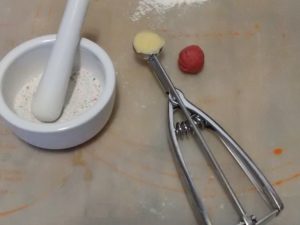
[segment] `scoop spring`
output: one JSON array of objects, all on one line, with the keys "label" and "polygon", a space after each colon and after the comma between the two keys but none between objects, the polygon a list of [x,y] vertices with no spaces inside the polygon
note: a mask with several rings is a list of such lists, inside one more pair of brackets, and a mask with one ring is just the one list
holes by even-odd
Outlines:
[{"label": "scoop spring", "polygon": [[[188,120],[184,120],[186,121],[178,122],[175,125],[175,131],[176,135],[180,137],[189,135],[194,133],[193,127],[191,125]],[[208,128],[208,125],[205,120],[204,120],[199,116],[201,115],[193,114],[191,117],[194,123],[197,127],[201,129]]]}]

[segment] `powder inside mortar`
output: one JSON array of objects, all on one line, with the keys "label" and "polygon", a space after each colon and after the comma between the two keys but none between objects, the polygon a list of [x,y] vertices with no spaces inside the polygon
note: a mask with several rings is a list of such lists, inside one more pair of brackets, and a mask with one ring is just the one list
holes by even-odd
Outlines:
[{"label": "powder inside mortar", "polygon": [[[61,116],[55,123],[69,121],[85,112],[92,107],[93,107],[99,98],[102,90],[100,82],[95,76],[85,69],[81,69],[80,71],[73,73],[71,77],[67,94],[66,99],[66,103]],[[18,116],[32,122],[42,123],[34,117],[31,111],[32,100],[38,86],[41,75],[32,78],[25,84],[17,94],[15,100],[14,105],[14,109]]]}]

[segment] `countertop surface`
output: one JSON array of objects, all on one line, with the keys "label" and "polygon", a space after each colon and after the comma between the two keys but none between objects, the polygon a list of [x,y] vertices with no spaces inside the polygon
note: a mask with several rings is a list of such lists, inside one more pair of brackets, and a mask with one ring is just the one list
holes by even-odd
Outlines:
[{"label": "countertop surface", "polygon": [[[56,152],[43,150],[30,146],[17,138],[0,119],[0,225],[90,225],[107,224],[137,225],[141,224],[154,225],[197,224],[179,180],[170,151],[167,136],[167,99],[148,67],[137,59],[132,50],[132,39],[139,30],[149,29],[156,31],[167,40],[161,60],[177,87],[184,91],[186,97],[218,121],[249,154],[277,190],[285,205],[284,211],[269,224],[274,225],[298,225],[300,220],[298,209],[300,198],[300,153],[299,149],[300,125],[300,80],[299,75],[300,41],[300,0],[252,0],[208,0],[198,4],[186,4],[167,7],[151,4],[141,0],[92,0],[90,5],[82,32],[82,36],[89,38],[105,49],[113,61],[117,74],[117,98],[113,114],[105,129],[89,142],[68,151]],[[15,47],[25,41],[45,34],[56,33],[66,1],[54,0],[0,0],[0,54],[1,58]],[[190,138],[186,138],[184,156],[214,224],[228,225],[237,224],[237,216],[214,176]],[[239,197],[249,212],[261,216],[267,209],[243,175],[215,141],[209,136],[212,145],[216,146],[214,151],[234,186]],[[205,66],[199,75],[184,75],[177,69],[177,57],[180,50],[190,44],[200,45],[205,52]]]}]

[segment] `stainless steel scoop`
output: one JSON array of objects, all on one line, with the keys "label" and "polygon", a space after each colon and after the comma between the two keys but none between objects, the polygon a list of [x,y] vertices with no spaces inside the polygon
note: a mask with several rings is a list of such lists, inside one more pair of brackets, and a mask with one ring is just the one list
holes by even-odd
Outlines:
[{"label": "stainless steel scoop", "polygon": [[[185,98],[183,93],[175,87],[167,73],[159,61],[157,54],[149,54],[151,55],[136,53],[140,56],[147,62],[155,74],[168,98],[168,122],[170,138],[170,142],[172,147],[172,151],[181,180],[184,187],[198,223],[202,225],[213,225],[200,197],[196,190],[190,173],[188,170],[179,145],[177,138],[183,135],[191,134],[195,136],[196,141],[212,168],[219,181],[230,199],[240,218],[238,225],[255,225],[264,224],[280,213],[283,209],[283,204],[276,192],[272,186],[250,158],[236,142],[230,136],[222,127],[204,112],[195,106]],[[202,133],[202,129],[210,129],[221,141],[225,147],[255,187],[269,207],[271,211],[262,218],[258,219],[253,215],[249,215],[244,208],[211,150],[210,149]],[[180,110],[186,118],[186,121],[174,124],[174,114],[176,110]]]}]

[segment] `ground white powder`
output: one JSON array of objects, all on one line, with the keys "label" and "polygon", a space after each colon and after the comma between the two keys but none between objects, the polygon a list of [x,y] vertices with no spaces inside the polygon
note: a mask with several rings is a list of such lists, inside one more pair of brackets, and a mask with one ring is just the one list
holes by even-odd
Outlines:
[{"label": "ground white powder", "polygon": [[[70,81],[66,99],[66,104],[60,117],[55,123],[69,121],[83,113],[93,106],[97,101],[100,95],[102,90],[101,85],[99,79],[88,71],[83,69],[72,75]],[[34,77],[26,83],[16,95],[14,105],[14,109],[17,114],[22,118],[32,122],[41,123],[33,115],[31,111],[32,100],[38,86],[41,75]]]},{"label": "ground white powder", "polygon": [[154,11],[159,14],[163,14],[173,7],[178,7],[183,5],[200,4],[204,3],[205,2],[209,0],[140,0],[136,9],[132,16],[129,18],[133,21],[137,21],[138,20],[149,13],[149,12]]}]

